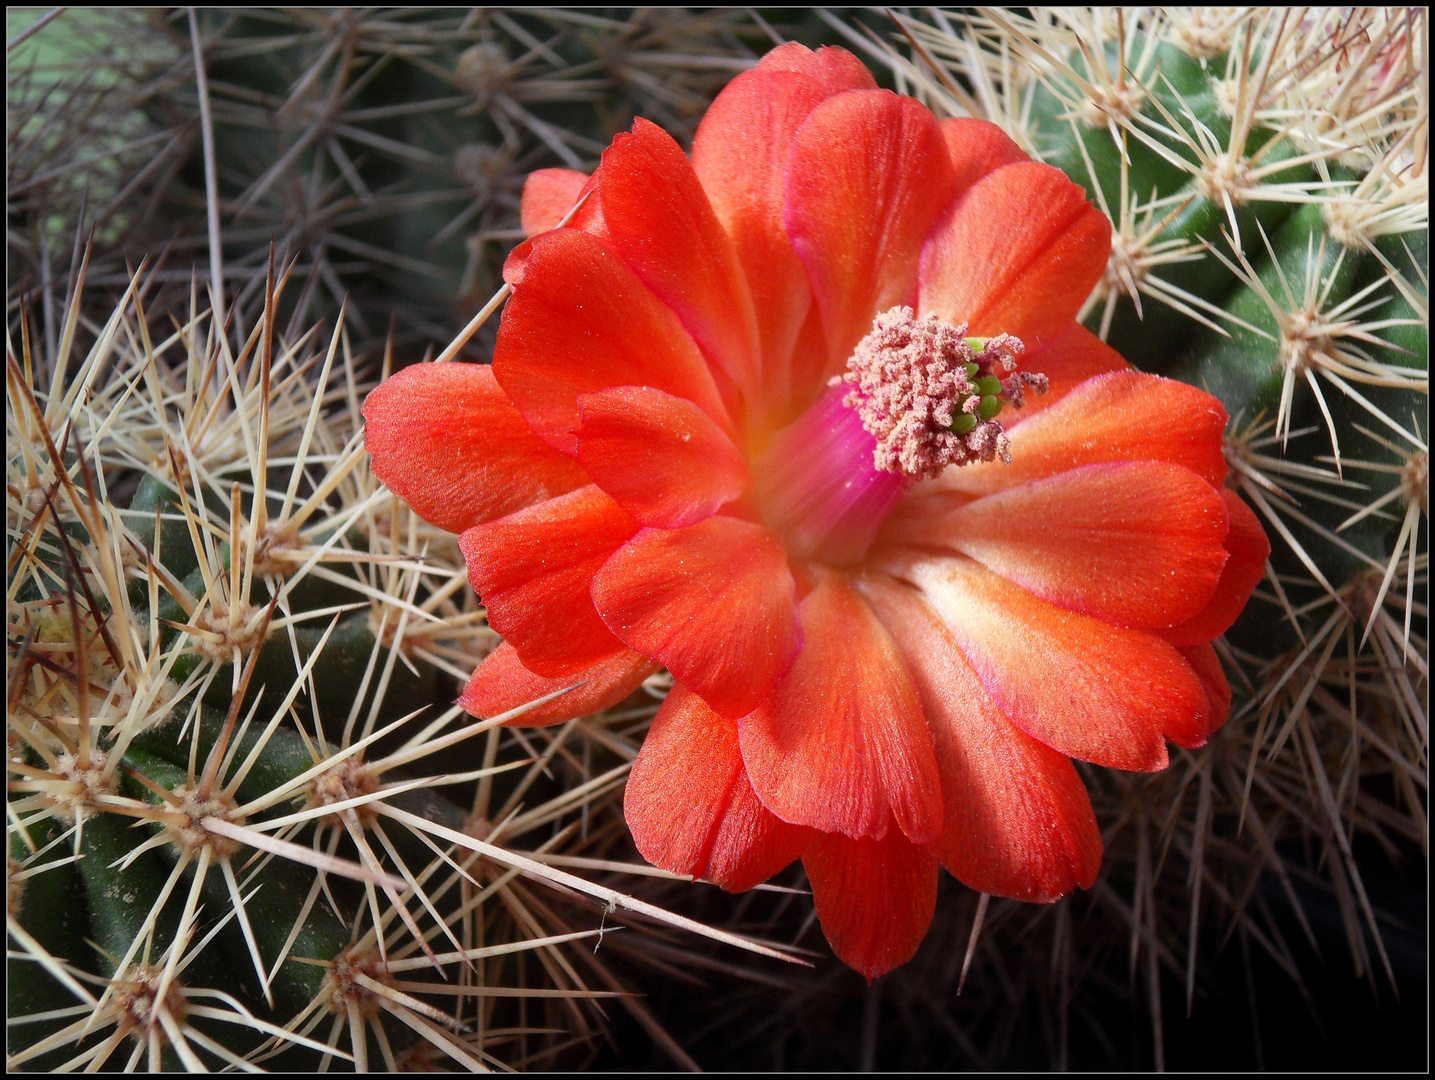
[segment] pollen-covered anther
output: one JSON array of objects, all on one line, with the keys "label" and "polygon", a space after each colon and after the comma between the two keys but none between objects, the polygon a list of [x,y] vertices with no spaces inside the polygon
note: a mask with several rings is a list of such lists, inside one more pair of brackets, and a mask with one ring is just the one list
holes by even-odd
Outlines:
[{"label": "pollen-covered anther", "polygon": [[[309,783],[308,808],[328,807],[374,794],[380,787],[379,777],[372,767],[360,760],[352,758],[340,762],[319,775]],[[375,812],[366,804],[350,807],[366,829],[375,819]],[[321,825],[340,827],[344,822],[337,811],[318,819]]]},{"label": "pollen-covered anther", "polygon": [[858,345],[841,380],[853,386],[842,403],[857,412],[865,429],[875,437],[874,467],[916,480],[933,478],[949,466],[998,459],[1010,463],[1010,444],[995,416],[1004,404],[1021,407],[1026,387],[1045,393],[1046,377],[1014,370],[1025,345],[1012,335],[1002,334],[985,339],[967,339],[965,325],[954,327],[933,316],[916,319],[911,308],[898,306],[878,315],[873,329]]}]

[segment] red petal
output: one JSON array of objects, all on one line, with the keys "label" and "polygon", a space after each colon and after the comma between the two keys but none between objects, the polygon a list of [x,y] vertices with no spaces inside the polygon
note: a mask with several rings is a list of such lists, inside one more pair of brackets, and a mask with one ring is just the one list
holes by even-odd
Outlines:
[{"label": "red petal", "polygon": [[852,89],[876,89],[876,83],[871,74],[855,56],[844,48],[824,45],[814,52],[797,42],[787,42],[771,50],[762,57],[755,70],[763,72],[795,72],[816,80],[828,96]]},{"label": "red petal", "polygon": [[[532,249],[531,238],[557,227],[576,203],[581,204],[565,226],[586,232],[606,243],[608,236],[599,200],[591,197],[594,186],[594,177],[585,177],[585,182],[570,198],[566,184],[559,182],[541,183],[533,198],[539,203],[534,208],[536,224],[545,224],[544,228],[525,229],[530,239],[521,242],[512,249],[505,261],[502,273],[504,281],[511,286],[518,286],[524,279],[527,261]],[[530,175],[530,179],[544,172],[568,174],[569,170],[542,170]],[[526,182],[523,197],[527,206],[529,186]],[[560,206],[563,211],[555,216],[552,212]]]},{"label": "red petal", "polygon": [[791,150],[785,223],[804,265],[822,316],[834,372],[844,364],[859,340],[871,330],[876,314],[899,304],[911,304],[915,298],[918,260],[923,239],[956,192],[956,182],[940,127],[930,111],[912,99],[879,90],[858,90],[836,95],[815,108],[798,133]]},{"label": "red petal", "polygon": [[1012,333],[1030,342],[1065,329],[1106,269],[1110,246],[1110,223],[1104,215],[1086,202],[1084,191],[1053,167],[1036,163],[1017,163],[994,171],[959,199],[927,239],[921,255],[920,314],[936,314],[954,324],[967,324],[972,335]]},{"label": "red petal", "polygon": [[943,119],[940,124],[956,178],[958,196],[993,171],[1008,164],[1031,161],[1030,157],[998,126],[985,120],[963,117]]},{"label": "red petal", "polygon": [[1116,371],[1089,379],[1045,410],[1022,420],[1008,429],[1013,463],[1008,466],[998,462],[948,470],[925,490],[951,490],[973,495],[986,494],[1085,465],[1109,462],[1151,460],[1185,466],[1219,489],[1227,473],[1222,449],[1227,413],[1218,400],[1203,391],[1183,383],[1133,371]]},{"label": "red petal", "polygon": [[1230,527],[1223,544],[1230,555],[1209,604],[1186,622],[1162,632],[1162,636],[1176,645],[1192,645],[1218,637],[1229,629],[1244,608],[1254,588],[1263,579],[1270,550],[1269,541],[1256,515],[1236,493],[1227,487],[1220,490],[1229,514]]},{"label": "red petal", "polygon": [[693,145],[693,164],[712,201],[713,209],[731,236],[749,286],[760,336],[763,405],[775,416],[752,416],[753,421],[778,427],[791,411],[790,357],[812,300],[805,270],[786,233],[783,222],[788,150],[796,131],[825,94],[818,82],[794,72],[756,70],[741,74],[720,95],[705,115]]},{"label": "red petal", "polygon": [[839,577],[822,580],[800,606],[805,644],[796,662],[767,699],[741,723],[741,744],[750,779],[764,804],[785,820],[855,837],[881,838],[889,833],[889,811],[901,829],[915,843],[930,843],[942,828],[942,799],[932,740],[913,686],[888,634],[863,600]]},{"label": "red petal", "polygon": [[1053,405],[1087,379],[1114,371],[1132,371],[1131,365],[1118,353],[1081,324],[1073,322],[1067,329],[1045,339],[1039,344],[1023,353],[1018,362],[1018,370],[1046,375],[1049,382],[1048,392],[1040,396],[1028,391],[1023,409],[1011,414],[1008,422],[1014,425]]},{"label": "red petal", "polygon": [[750,398],[759,394],[757,324],[748,288],[731,241],[712,208],[691,163],[676,142],[659,127],[639,117],[630,133],[620,133],[603,155],[602,166],[595,175],[596,189],[611,245],[661,301],[671,308],[706,355]]},{"label": "red petal", "polygon": [[1214,733],[1222,727],[1229,715],[1232,698],[1230,687],[1218,655],[1210,642],[1178,647],[1178,651],[1187,661],[1198,676],[1207,695],[1209,706],[1208,734]]},{"label": "red petal", "polygon": [[693,144],[692,162],[717,216],[731,236],[752,296],[762,348],[762,393],[770,426],[782,426],[811,394],[797,393],[804,400],[791,404],[793,392],[789,379],[789,358],[811,302],[806,273],[786,232],[783,219],[787,184],[789,150],[797,131],[816,105],[837,92],[876,86],[867,70],[847,51],[828,47],[814,54],[795,42],[770,51],[755,70],[740,74],[722,91],[705,114]]},{"label": "red petal", "polygon": [[647,861],[671,872],[712,881],[731,891],[743,891],[763,882],[799,857],[814,835],[810,830],[783,822],[760,804],[749,783],[739,754],[737,724],[710,711],[697,695],[676,684],[653,722],[627,781],[623,811],[639,851]]},{"label": "red petal", "polygon": [[939,500],[921,499],[885,532],[886,539],[906,544],[944,547],[960,551],[1045,600],[1122,626],[1167,627],[1191,617],[1208,605],[1228,556],[1221,542],[1227,531],[1227,511],[1215,489],[1187,468],[1162,462],[1142,461],[1083,466],[938,512],[919,514]]},{"label": "red petal", "polygon": [[520,204],[521,223],[526,235],[532,237],[557,227],[574,206],[589,181],[587,174],[567,169],[551,168],[537,170],[529,174],[525,181]]},{"label": "red petal", "polygon": [[607,626],[626,644],[664,663],[678,679],[724,716],[737,717],[751,711],[792,663],[802,643],[795,601],[795,587],[782,546],[763,526],[721,515],[681,530],[644,529],[614,554],[593,577],[592,597]]},{"label": "red petal", "polygon": [[604,625],[590,599],[590,583],[597,568],[637,530],[637,525],[610,497],[591,484],[579,490],[473,528],[459,537],[472,585],[487,607],[489,624],[514,646],[527,669],[548,677],[570,676],[624,648]]},{"label": "red petal", "polygon": [[446,531],[459,532],[473,525],[582,486],[589,481],[577,463],[553,451],[538,438],[500,388],[487,364],[415,364],[396,373],[370,393],[364,404],[365,441],[372,458],[374,474],[427,521]]},{"label": "red petal", "polygon": [[946,812],[945,829],[933,849],[945,867],[967,886],[985,893],[1038,902],[1053,901],[1077,886],[1090,888],[1098,872],[1104,847],[1087,792],[1070,760],[1016,728],[990,698],[973,669],[935,613],[913,591],[884,579],[869,579],[862,588],[894,638],[918,689],[934,734]]},{"label": "red petal", "polygon": [[505,722],[505,726],[525,727],[548,726],[600,711],[622,701],[660,666],[632,650],[620,650],[589,668],[561,678],[547,678],[533,673],[523,666],[515,649],[505,640],[481,663],[470,678],[457,704],[467,712],[486,720],[560,690],[577,685],[574,689],[546,704],[527,711]]},{"label": "red petal", "polygon": [[1112,626],[1089,616],[1061,610],[964,558],[923,557],[893,564],[891,570],[919,587],[978,673],[984,686],[1005,715],[1031,736],[1069,756],[1117,768],[1151,772],[1164,768],[1168,761],[1163,735],[1186,747],[1203,743],[1207,724],[1207,698],[1193,672],[1169,644],[1151,633]]},{"label": "red petal", "polygon": [[728,417],[704,358],[671,309],[661,302],[602,241],[580,230],[565,227],[532,239],[522,276],[504,312],[492,365],[500,385],[538,434],[554,448],[576,455],[577,397],[617,386],[647,385],[693,402],[726,428]]},{"label": "red petal", "polygon": [[648,387],[620,387],[579,398],[581,425],[578,431],[578,456],[589,476],[642,525],[675,529],[711,517],[720,507],[744,494],[750,480],[746,463],[728,435],[694,403]]},{"label": "red petal", "polygon": [[836,956],[870,981],[909,961],[921,943],[934,915],[937,890],[937,861],[929,848],[916,846],[895,829],[883,839],[852,839],[839,834],[819,834],[802,857],[811,886],[818,917]]}]

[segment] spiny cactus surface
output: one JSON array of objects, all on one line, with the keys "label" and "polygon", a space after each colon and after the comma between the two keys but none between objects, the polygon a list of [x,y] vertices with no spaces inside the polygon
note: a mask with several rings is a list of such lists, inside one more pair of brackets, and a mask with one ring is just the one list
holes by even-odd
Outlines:
[{"label": "spiny cactus surface", "polygon": [[[652,900],[742,932],[816,945],[800,878],[738,901],[635,869],[615,805],[662,682],[623,709],[521,739],[450,709],[455,687],[494,640],[468,590],[452,539],[409,514],[369,476],[355,418],[389,326],[398,356],[416,358],[491,294],[516,229],[523,175],[545,165],[590,169],[614,133],[642,114],[686,140],[714,92],[765,48],[772,28],[743,12],[334,12],[66,13],[12,49],[7,95],[7,662],[9,1063],[16,1067],[545,1067],[593,1058],[605,1030],[642,1038],[662,1064],[985,1066],[1205,1061],[1189,1035],[1218,1004],[1250,1026],[1220,1032],[1255,1063],[1297,1060],[1303,1049],[1260,1044],[1261,1019],[1332,984],[1339,999],[1409,1002],[1425,966],[1425,938],[1394,910],[1428,853],[1428,15],[1400,8],[819,13],[821,28],[939,113],[995,120],[1030,155],[1066,170],[1113,223],[1113,256],[1086,323],[1136,366],[1210,389],[1229,410],[1228,481],[1260,516],[1275,548],[1258,598],[1221,648],[1236,704],[1222,737],[1153,778],[1085,770],[1109,854],[1095,889],[1044,908],[947,891],[932,937],[913,963],[868,992],[830,969],[799,978],[774,961],[754,970],[675,938],[600,933]],[[615,974],[608,957],[647,964],[642,982]],[[1108,1024],[1138,1001],[1136,1035]],[[492,323],[468,347],[485,357]]]}]

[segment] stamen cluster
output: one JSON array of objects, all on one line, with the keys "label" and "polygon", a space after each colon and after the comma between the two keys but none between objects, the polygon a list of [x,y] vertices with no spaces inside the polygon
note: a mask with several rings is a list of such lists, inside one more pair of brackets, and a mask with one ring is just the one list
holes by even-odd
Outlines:
[{"label": "stamen cluster", "polygon": [[1024,387],[1046,392],[1046,377],[1017,372],[1004,379],[997,372],[1012,373],[1025,345],[1017,338],[1006,333],[982,340],[966,338],[967,325],[953,326],[932,315],[917,320],[911,307],[899,306],[877,315],[873,330],[859,343],[841,380],[854,386],[842,403],[858,412],[865,429],[875,437],[874,467],[918,480],[936,477],[948,466],[998,459],[1010,463],[1009,442],[995,416],[1004,401],[1018,408],[1024,403]]}]

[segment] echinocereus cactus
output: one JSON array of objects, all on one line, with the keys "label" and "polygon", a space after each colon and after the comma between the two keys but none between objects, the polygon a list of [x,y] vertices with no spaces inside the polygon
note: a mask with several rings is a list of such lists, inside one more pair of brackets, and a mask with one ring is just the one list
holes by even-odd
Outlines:
[{"label": "echinocereus cactus", "polygon": [[1096,879],[1102,840],[1071,757],[1144,772],[1167,766],[1166,740],[1196,748],[1225,721],[1231,694],[1210,640],[1229,628],[1262,573],[1269,548],[1251,510],[1223,485],[1225,410],[1199,389],[1136,372],[1074,318],[1109,262],[1109,223],[1057,169],[1033,162],[990,122],[937,119],[921,105],[883,90],[847,51],[783,45],[727,87],[699,126],[691,163],[669,136],[643,120],[615,140],[592,177],[551,171],[531,177],[524,198],[529,241],[508,259],[509,298],[491,369],[435,364],[408,367],[367,399],[367,438],[377,475],[427,520],[461,533],[470,579],[506,643],[475,673],[460,703],[492,717],[568,683],[586,683],[584,697],[545,706],[542,723],[620,700],[659,663],[676,681],[630,775],[624,808],[640,852],[663,868],[746,890],[801,857],[824,929],[838,956],[871,979],[910,959],[933,917],[939,863],[979,892],[1047,902]]},{"label": "echinocereus cactus", "polygon": [[[1234,717],[1210,749],[1150,778],[1084,771],[1107,842],[1106,869],[1092,899],[1038,920],[1007,909],[1003,920],[1040,944],[1061,984],[1054,1010],[1061,1036],[1050,1061],[1063,1063],[1082,1000],[1103,978],[1136,979],[1148,1005],[1151,1061],[1163,1062],[1163,997],[1175,982],[1192,1011],[1220,951],[1263,952],[1305,992],[1295,938],[1324,953],[1347,950],[1356,976],[1376,973],[1401,996],[1423,968],[1424,942],[1403,939],[1380,908],[1423,902],[1369,860],[1423,866],[1427,844],[1428,528],[1428,51],[1423,9],[1003,9],[894,16],[888,43],[827,21],[940,115],[988,118],[1025,151],[1069,174],[1112,222],[1111,260],[1083,308],[1082,322],[1140,369],[1180,379],[1217,395],[1231,417],[1225,441],[1229,485],[1255,509],[1274,548],[1254,604],[1217,646],[1237,695]],[[1331,905],[1344,933],[1323,936],[1312,913]],[[991,967],[1013,939],[1009,929],[990,951],[969,951]],[[1115,930],[1110,936],[1072,937],[1074,919]],[[1363,869],[1386,881],[1383,897],[1366,884]],[[972,1002],[968,1018],[995,1016]]]},{"label": "echinocereus cactus", "polygon": [[[933,844],[980,893],[942,875],[933,926],[913,959],[870,987],[834,962],[809,973],[747,969],[641,932],[584,938],[640,904],[593,877],[641,872],[646,897],[799,946],[852,924],[814,847],[815,913],[800,868],[737,899],[634,863],[620,812],[625,782],[640,850],[673,869],[739,886],[782,848],[728,826],[763,807],[734,724],[683,682],[651,723],[684,650],[658,648],[627,620],[601,630],[626,643],[584,674],[547,674],[515,612],[544,610],[522,580],[494,592],[494,625],[509,632],[462,702],[480,714],[534,701],[514,725],[469,720],[449,704],[497,638],[467,584],[456,533],[478,518],[512,519],[592,478],[632,518],[708,510],[687,477],[740,487],[770,464],[743,443],[644,489],[663,425],[631,433],[641,396],[600,389],[573,415],[577,457],[550,452],[511,387],[482,368],[468,400],[487,432],[457,423],[444,453],[474,453],[476,473],[418,519],[370,477],[355,418],[378,354],[411,360],[495,284],[501,257],[526,228],[596,231],[595,212],[623,202],[618,168],[585,175],[636,111],[688,145],[713,91],[756,59],[743,45],[789,32],[743,12],[220,12],[112,15],[12,13],[7,88],[10,337],[9,664],[11,1065],[314,1067],[536,1067],[594,1059],[621,1008],[679,1064],[777,1066],[1140,1063],[1185,1062],[1205,1030],[1256,1065],[1265,1062],[1307,1063],[1275,1040],[1293,986],[1324,1015],[1348,957],[1376,993],[1341,990],[1332,1039],[1373,1041],[1409,1012],[1424,941],[1390,915],[1403,897],[1383,861],[1422,866],[1427,834],[1427,96],[1424,12],[1404,9],[807,13],[802,41],[841,41],[951,130],[983,131],[1004,172],[1026,157],[1067,174],[1089,226],[1109,219],[1110,255],[1090,294],[1064,310],[1141,371],[1183,381],[1225,406],[1226,514],[1248,504],[1274,548],[1263,567],[1257,529],[1231,563],[1263,578],[1240,621],[1211,643],[1233,695],[1232,717],[1197,750],[1169,743],[1166,770],[1134,773],[1045,752],[1073,811],[1045,833],[1023,812],[968,820],[1003,858],[974,868],[957,844]],[[833,361],[826,413],[792,404],[815,370],[741,403],[713,370],[735,430],[841,417],[890,464],[969,478],[1021,469],[986,462],[1073,396],[1053,365],[1050,392],[1006,383],[1049,348],[1030,330],[1010,372],[999,339],[945,320],[914,294],[868,310],[847,358],[824,353],[820,296],[792,351]],[[771,527],[790,563],[866,568],[863,599],[915,677],[933,667],[870,581],[911,515],[891,514],[866,552],[860,513],[775,512],[775,481],[709,516]],[[745,230],[698,143],[695,168],[748,281],[807,281],[815,241],[780,214]],[[1009,841],[1073,838],[1055,893],[1090,875],[1092,818],[1105,851],[1093,884],[1046,905],[990,897],[1036,889]],[[928,680],[914,677],[948,825],[953,758]],[[969,546],[972,508],[1012,496],[948,491],[924,526]],[[551,277],[541,237],[510,264],[518,311]],[[788,473],[832,478],[835,450],[794,438]],[[478,317],[442,355],[488,358],[494,325]],[[1010,641],[967,620],[933,639],[966,650]],[[641,276],[674,265],[667,242],[617,254]],[[902,509],[943,480],[913,482],[872,459]],[[786,198],[736,168],[728,179],[758,211]],[[901,953],[833,932],[840,953],[879,966]],[[683,323],[702,295],[660,297],[701,354],[715,346]],[[794,575],[800,626],[832,587]],[[753,293],[761,356],[783,298]],[[615,975],[612,957],[657,961],[669,981]],[[888,802],[888,844],[907,841],[915,807]],[[945,358],[914,382],[892,354]],[[652,592],[656,564],[627,566],[626,584]],[[824,775],[815,801],[864,774]],[[559,652],[582,618],[549,622]],[[344,324],[333,339],[303,334],[319,318]],[[125,256],[162,256],[136,278]],[[738,583],[755,548],[723,570]],[[752,421],[749,403],[789,415]],[[622,138],[630,157],[652,130]]]},{"label": "echinocereus cactus", "polygon": [[[271,329],[283,282],[271,277],[264,310],[236,358],[206,309],[162,338],[143,310],[145,266],[72,372],[67,364],[83,300],[80,267],[58,357],[37,353],[28,317],[7,360],[8,601],[7,656],[9,1019],[8,1063],[16,1068],[316,1066],[335,1059],[396,1068],[402,1055],[432,1052],[464,1068],[483,1069],[537,1026],[515,1002],[541,996],[558,1008],[622,990],[602,961],[573,948],[605,990],[593,991],[561,952],[600,931],[603,908],[627,908],[768,953],[546,864],[614,781],[584,777],[577,791],[524,799],[563,742],[535,758],[444,701],[440,671],[465,675],[479,653],[466,645],[489,634],[454,596],[462,582],[440,542],[373,482],[355,423],[362,390],[338,332],[322,351],[309,333],[287,342]],[[512,879],[517,872],[597,902],[581,927]],[[523,972],[527,952],[536,953],[541,987]],[[474,741],[487,744],[464,766],[453,757]]]}]

